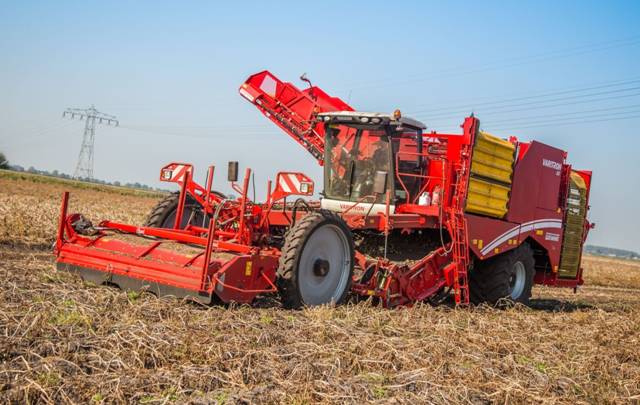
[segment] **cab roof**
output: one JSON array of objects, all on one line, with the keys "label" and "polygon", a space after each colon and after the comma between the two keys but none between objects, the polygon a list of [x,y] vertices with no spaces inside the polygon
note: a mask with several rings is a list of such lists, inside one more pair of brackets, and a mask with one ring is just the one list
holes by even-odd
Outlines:
[{"label": "cab roof", "polygon": [[426,129],[426,125],[419,121],[411,118],[402,116],[398,119],[395,118],[393,114],[374,112],[346,111],[339,111],[335,112],[326,112],[317,114],[318,118],[325,122],[339,124],[365,126],[395,126],[410,127],[416,129]]}]

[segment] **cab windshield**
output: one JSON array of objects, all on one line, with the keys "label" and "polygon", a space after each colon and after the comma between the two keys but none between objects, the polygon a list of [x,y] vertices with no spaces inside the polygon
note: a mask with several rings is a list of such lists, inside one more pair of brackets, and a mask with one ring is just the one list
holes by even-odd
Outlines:
[{"label": "cab windshield", "polygon": [[326,198],[348,201],[356,201],[384,203],[384,195],[374,195],[374,181],[377,170],[392,174],[390,165],[391,157],[391,150],[388,133],[383,129],[369,129],[359,128],[343,125],[331,125],[327,130],[325,157],[325,194]]}]

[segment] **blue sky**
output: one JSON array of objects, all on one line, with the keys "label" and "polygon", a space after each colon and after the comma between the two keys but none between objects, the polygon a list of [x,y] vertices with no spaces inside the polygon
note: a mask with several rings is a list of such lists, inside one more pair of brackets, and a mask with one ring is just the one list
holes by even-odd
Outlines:
[{"label": "blue sky", "polygon": [[301,170],[320,181],[321,171],[305,151],[285,136],[237,94],[237,88],[248,75],[267,68],[283,79],[296,82],[303,71],[319,86],[362,110],[391,111],[397,107],[425,122],[431,129],[453,131],[471,110],[481,119],[485,130],[504,137],[514,135],[524,140],[535,139],[567,150],[574,167],[594,170],[591,217],[598,225],[589,238],[591,243],[640,250],[638,207],[640,200],[639,126],[640,119],[640,2],[589,1],[473,2],[224,2],[4,2],[0,7],[0,146],[12,163],[72,173],[82,138],[82,123],[61,119],[64,108],[94,105],[103,112],[118,116],[122,128],[99,128],[96,135],[95,176],[106,180],[135,181],[156,185],[159,168],[168,161],[192,161],[201,172],[212,162],[223,167],[229,159],[254,168],[259,185],[280,170]]}]

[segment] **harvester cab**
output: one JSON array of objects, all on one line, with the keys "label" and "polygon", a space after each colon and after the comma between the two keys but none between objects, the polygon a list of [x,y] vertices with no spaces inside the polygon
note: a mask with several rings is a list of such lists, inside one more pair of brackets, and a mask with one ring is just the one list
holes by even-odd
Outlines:
[{"label": "harvester cab", "polygon": [[[424,171],[425,161],[422,153],[424,124],[416,120],[402,116],[398,109],[393,114],[373,113],[353,111],[319,113],[316,118],[324,127],[325,140],[324,169],[324,190],[321,204],[322,208],[337,212],[352,210],[361,211],[366,209],[367,213],[375,215],[386,208],[387,196],[389,196],[390,210],[394,211],[396,201],[405,201],[416,195],[421,186],[419,180]],[[410,179],[406,178],[399,173],[409,174]]]}]

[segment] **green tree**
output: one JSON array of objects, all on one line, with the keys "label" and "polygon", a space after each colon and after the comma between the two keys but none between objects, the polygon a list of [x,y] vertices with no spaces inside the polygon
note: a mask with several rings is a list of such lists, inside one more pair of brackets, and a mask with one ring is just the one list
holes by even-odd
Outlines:
[{"label": "green tree", "polygon": [[0,169],[9,169],[9,163],[5,156],[1,151],[0,153]]}]

